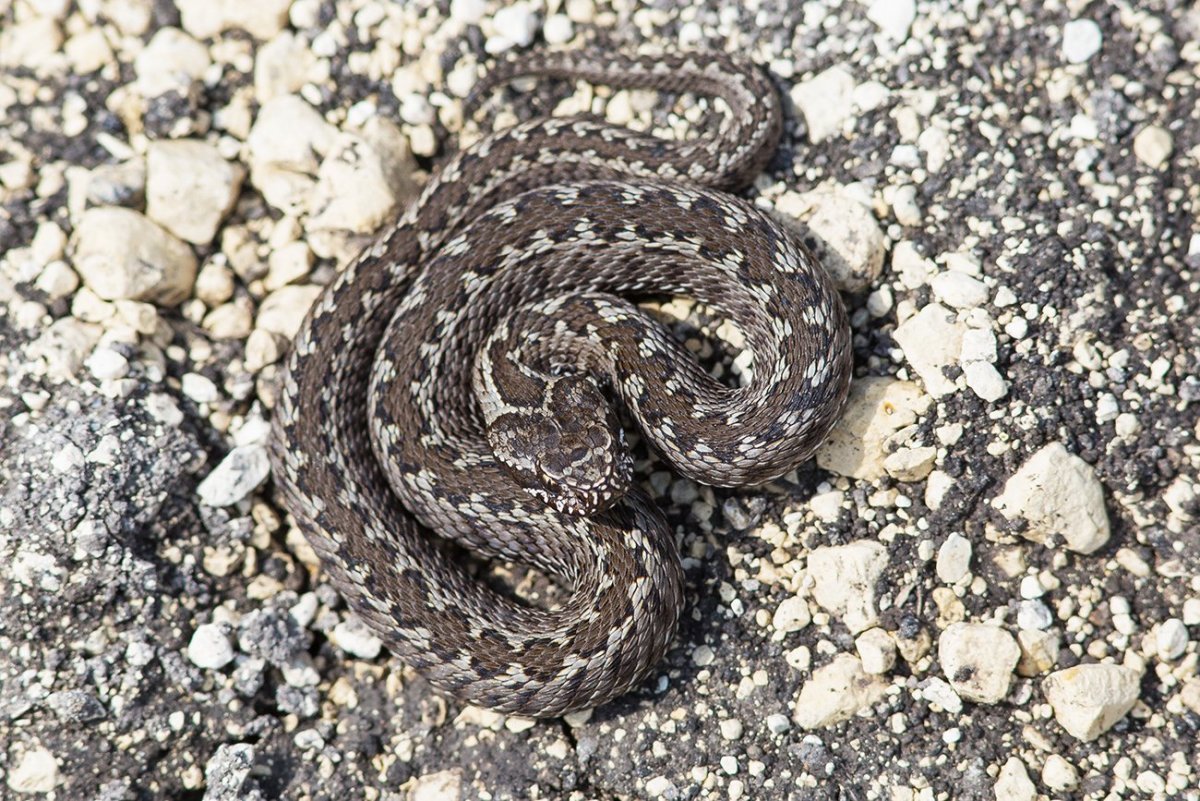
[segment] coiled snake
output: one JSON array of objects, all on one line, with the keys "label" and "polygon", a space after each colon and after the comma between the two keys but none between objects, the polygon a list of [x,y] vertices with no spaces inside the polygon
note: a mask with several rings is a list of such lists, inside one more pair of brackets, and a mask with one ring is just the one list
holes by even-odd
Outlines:
[{"label": "coiled snake", "polygon": [[[781,224],[742,200],[720,192],[744,187],[763,167],[782,131],[778,96],[766,76],[748,61],[715,52],[628,58],[593,52],[544,52],[499,65],[476,88],[479,95],[518,76],[549,76],[717,96],[732,110],[714,135],[673,142],[585,117],[536,119],[485,137],[447,161],[395,227],[342,272],[312,306],[282,371],[271,458],[284,501],[350,607],[401,657],[446,693],[497,710],[545,717],[599,704],[634,687],[663,657],[682,606],[682,577],[676,545],[660,513],[630,477],[628,454],[605,397],[616,395],[638,422],[645,437],[681,474],[719,487],[758,483],[778,476],[808,457],[841,411],[850,375],[849,334],[842,303],[811,255]],[[745,388],[729,388],[705,373],[683,347],[630,301],[663,294],[694,297],[740,328],[754,356],[753,378]],[[443,537],[488,558],[518,561],[560,580],[570,590],[562,604],[548,610],[524,604],[476,579]]]}]

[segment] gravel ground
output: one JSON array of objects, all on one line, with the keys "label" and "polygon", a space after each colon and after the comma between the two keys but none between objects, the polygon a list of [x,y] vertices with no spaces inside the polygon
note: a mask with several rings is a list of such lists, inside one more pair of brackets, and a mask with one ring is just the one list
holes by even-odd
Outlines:
[{"label": "gravel ground", "polygon": [[[303,0],[0,0],[0,793],[61,799],[871,799],[1200,798],[1200,225],[1195,218],[1200,191],[1200,13],[1183,2],[730,2],[637,4],[592,0],[407,2]],[[440,698],[348,613],[276,503],[263,448],[280,354],[319,287],[405,204],[430,168],[478,129],[463,122],[459,104],[491,57],[511,49],[598,41],[624,48],[682,43],[745,52],[768,67],[789,99],[786,138],[752,196],[798,226],[840,280],[853,319],[857,374],[848,414],[813,463],[757,491],[716,491],[676,478],[644,451],[638,467],[680,534],[690,605],[669,658],[639,691],[600,709],[541,723],[463,707]],[[592,111],[670,136],[704,127],[715,113],[703,99],[560,85],[495,101],[490,126],[537,110]],[[661,306],[720,372],[743,372],[735,336],[682,301]],[[548,588],[502,565],[495,572],[532,597]]]}]

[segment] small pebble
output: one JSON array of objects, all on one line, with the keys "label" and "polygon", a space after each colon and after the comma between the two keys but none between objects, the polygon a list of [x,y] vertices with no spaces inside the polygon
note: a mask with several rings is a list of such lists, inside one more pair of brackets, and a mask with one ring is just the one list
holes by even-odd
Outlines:
[{"label": "small pebble", "polygon": [[1053,616],[1049,608],[1039,600],[1023,600],[1018,607],[1017,622],[1020,629],[1041,630],[1047,629],[1053,622]]},{"label": "small pebble", "polygon": [[719,728],[722,738],[728,741],[732,741],[740,739],[743,733],[743,725],[741,721],[735,718],[729,718],[720,721]]},{"label": "small pebble", "polygon": [[1161,623],[1157,628],[1155,639],[1157,653],[1160,659],[1167,661],[1172,661],[1182,656],[1186,650],[1189,640],[1188,631],[1183,621],[1177,618],[1169,618]]},{"label": "small pebble", "polygon": [[939,579],[948,584],[954,584],[967,575],[972,554],[972,546],[970,541],[957,533],[951,533],[939,548],[937,557],[936,570]]},{"label": "small pebble", "polygon": [[231,641],[222,626],[215,624],[201,624],[194,632],[187,649],[188,658],[195,665],[204,669],[219,670],[231,662],[235,654]]},{"label": "small pebble", "polygon": [[220,396],[218,389],[214,382],[202,375],[195,373],[185,373],[181,379],[181,390],[185,396],[197,403],[212,403],[218,400]]},{"label": "small pebble", "polygon": [[1133,152],[1138,160],[1152,169],[1158,169],[1167,163],[1173,151],[1173,138],[1168,131],[1158,126],[1150,125],[1140,131],[1135,137],[1133,143]]},{"label": "small pebble", "polygon": [[1097,23],[1091,20],[1074,20],[1065,24],[1063,28],[1062,49],[1063,56],[1070,64],[1081,64],[1087,62],[1100,50],[1103,40],[1102,33]]}]

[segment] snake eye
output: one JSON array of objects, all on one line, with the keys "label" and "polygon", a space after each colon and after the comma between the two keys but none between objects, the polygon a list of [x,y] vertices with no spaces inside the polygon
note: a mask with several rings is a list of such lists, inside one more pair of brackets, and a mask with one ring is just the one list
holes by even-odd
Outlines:
[{"label": "snake eye", "polygon": [[588,449],[582,447],[578,447],[571,450],[569,454],[570,460],[574,463],[580,463],[586,460],[589,453]]}]

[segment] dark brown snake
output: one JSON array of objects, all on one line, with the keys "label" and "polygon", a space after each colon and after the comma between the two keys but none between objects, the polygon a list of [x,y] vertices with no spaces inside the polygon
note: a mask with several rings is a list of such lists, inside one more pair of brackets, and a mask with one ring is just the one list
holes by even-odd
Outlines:
[{"label": "dark brown snake", "polygon": [[[348,604],[401,657],[442,690],[477,705],[534,716],[551,716],[600,704],[631,689],[660,661],[672,637],[683,601],[678,549],[663,517],[630,476],[628,455],[606,398],[620,398],[652,445],[684,476],[719,487],[754,484],[779,476],[810,456],[843,407],[851,370],[848,324],[839,298],[815,260],[785,227],[754,206],[720,191],[742,189],[763,167],[782,131],[779,99],[767,77],[749,61],[714,52],[629,58],[592,52],[542,52],[498,66],[479,84],[478,96],[519,76],[548,76],[721,97],[731,111],[714,135],[673,142],[584,117],[536,119],[487,136],[447,161],[398,224],[339,275],[309,310],[282,374],[271,456],[285,502]],[[693,297],[741,329],[754,358],[752,381],[730,389],[703,371],[685,348],[632,302],[668,294]],[[444,538],[487,558],[521,562],[560,581],[569,590],[563,603],[547,610],[523,603],[480,582]]]}]

